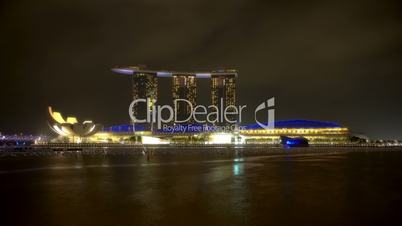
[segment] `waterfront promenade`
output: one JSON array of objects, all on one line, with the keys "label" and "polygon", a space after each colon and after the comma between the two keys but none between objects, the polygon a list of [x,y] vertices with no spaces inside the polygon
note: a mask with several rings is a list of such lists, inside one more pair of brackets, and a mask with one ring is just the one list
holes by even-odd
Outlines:
[{"label": "waterfront promenade", "polygon": [[72,153],[90,155],[150,155],[201,154],[238,154],[253,155],[270,154],[293,153],[308,153],[351,152],[394,151],[402,151],[401,145],[397,145],[371,144],[313,144],[309,147],[293,148],[286,148],[279,144],[216,144],[161,144],[155,145],[129,144],[107,143],[109,144],[89,143],[49,143],[47,144],[38,144],[25,147],[6,147],[0,148],[0,156],[41,155],[66,154]]}]

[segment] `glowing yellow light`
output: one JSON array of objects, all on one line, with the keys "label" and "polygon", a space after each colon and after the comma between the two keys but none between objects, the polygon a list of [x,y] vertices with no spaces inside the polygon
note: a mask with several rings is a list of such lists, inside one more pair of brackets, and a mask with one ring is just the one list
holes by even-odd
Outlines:
[{"label": "glowing yellow light", "polygon": [[96,126],[97,125],[93,125],[91,128],[85,135],[91,134],[94,130]]},{"label": "glowing yellow light", "polygon": [[57,112],[53,112],[51,107],[49,106],[48,108],[50,116],[57,122],[60,123],[66,123],[61,114],[62,113]]},{"label": "glowing yellow light", "polygon": [[71,124],[75,124],[79,122],[78,121],[75,117],[67,117],[67,121],[66,119],[67,123]]},{"label": "glowing yellow light", "polygon": [[161,140],[160,138],[147,136],[142,136],[142,143],[145,144],[168,144],[169,142]]},{"label": "glowing yellow light", "polygon": [[232,140],[232,136],[231,134],[227,134],[221,133],[223,134],[212,134],[210,137],[210,144],[230,144]]},{"label": "glowing yellow light", "polygon": [[72,129],[66,126],[62,126],[61,129],[64,133],[70,136],[74,135],[74,132],[71,130]]},{"label": "glowing yellow light", "polygon": [[53,128],[58,134],[63,136],[67,136],[69,134],[67,134],[63,131],[56,125],[54,125]]}]

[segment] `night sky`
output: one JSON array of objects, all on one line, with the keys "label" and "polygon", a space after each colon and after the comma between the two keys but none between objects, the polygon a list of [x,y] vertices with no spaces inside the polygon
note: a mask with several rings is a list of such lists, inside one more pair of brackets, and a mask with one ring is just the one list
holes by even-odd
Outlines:
[{"label": "night sky", "polygon": [[[153,69],[182,70],[213,70],[219,68],[239,69],[238,104],[247,105],[250,113],[243,120],[252,123],[256,105],[271,97],[276,97],[276,119],[307,119],[339,122],[357,132],[364,133],[374,138],[402,138],[402,89],[402,2],[398,0],[297,1],[239,0],[112,0],[108,1],[92,0],[7,0],[0,3],[0,36],[1,92],[0,132],[9,134],[16,133],[51,134],[47,124],[47,106],[51,105],[65,115],[74,115],[81,119],[92,119],[107,126],[129,122],[128,108],[131,98],[131,85],[128,77],[110,72],[111,67],[144,64]],[[170,81],[162,81],[160,86],[165,99],[170,95]],[[199,86],[202,98],[206,98],[209,91],[208,82],[203,81]]]}]

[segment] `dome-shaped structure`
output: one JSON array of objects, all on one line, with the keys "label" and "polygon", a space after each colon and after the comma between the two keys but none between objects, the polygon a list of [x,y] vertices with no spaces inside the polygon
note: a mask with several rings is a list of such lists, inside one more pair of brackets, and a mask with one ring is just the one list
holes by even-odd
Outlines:
[{"label": "dome-shaped structure", "polygon": [[[307,129],[322,128],[339,128],[343,127],[340,124],[332,122],[319,121],[311,120],[286,120],[284,121],[275,121],[274,127],[278,129],[289,128],[299,129],[303,128]],[[257,124],[252,124],[244,126],[247,129],[264,129],[261,127]]]}]

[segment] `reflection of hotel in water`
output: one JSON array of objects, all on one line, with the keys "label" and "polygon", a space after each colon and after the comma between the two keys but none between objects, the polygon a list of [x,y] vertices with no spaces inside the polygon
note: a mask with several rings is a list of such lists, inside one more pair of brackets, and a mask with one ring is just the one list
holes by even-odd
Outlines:
[{"label": "reflection of hotel in water", "polygon": [[[132,79],[133,93],[133,99],[144,99],[149,98],[154,104],[157,100],[158,90],[158,78],[172,78],[172,94],[173,100],[178,99],[185,99],[192,103],[195,107],[197,103],[197,79],[211,79],[211,104],[216,106],[225,108],[228,106],[236,104],[236,80],[238,73],[234,70],[221,70],[209,72],[185,72],[163,71],[158,71],[148,70],[143,67],[128,67],[126,68],[116,68],[112,70],[115,72],[121,74],[131,75]],[[180,102],[178,106],[178,120],[187,119],[191,112],[190,106],[185,103]],[[138,118],[146,118],[146,112],[151,109],[146,109],[146,103],[142,103],[134,106],[134,114],[138,116]],[[236,120],[235,115],[230,115],[235,118],[230,118],[231,121]],[[193,123],[193,121],[189,121],[186,123]]]}]

